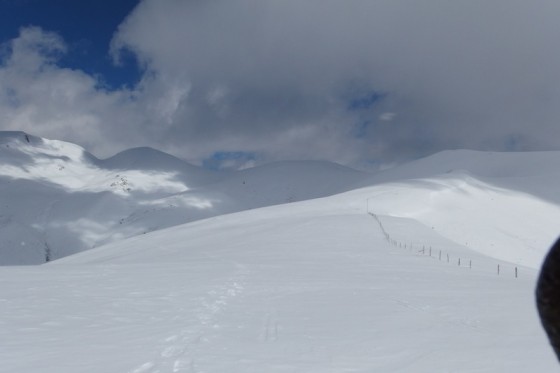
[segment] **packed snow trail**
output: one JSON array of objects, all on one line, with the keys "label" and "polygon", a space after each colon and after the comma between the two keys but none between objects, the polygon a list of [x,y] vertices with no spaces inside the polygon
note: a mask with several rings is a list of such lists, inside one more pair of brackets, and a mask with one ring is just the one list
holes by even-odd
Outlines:
[{"label": "packed snow trail", "polygon": [[214,286],[202,297],[196,299],[194,311],[195,320],[175,316],[177,321],[184,323],[182,327],[175,331],[165,338],[153,357],[132,370],[133,373],[150,372],[158,371],[163,372],[173,372],[192,371],[196,369],[196,360],[195,355],[199,344],[209,343],[215,330],[221,328],[217,322],[219,314],[226,312],[230,302],[243,291],[246,274],[243,266],[238,265],[233,275],[218,286]]},{"label": "packed snow trail", "polygon": [[[527,272],[519,279],[445,264],[390,246],[373,218],[345,197],[329,198],[223,216],[126,240],[40,267],[12,267],[1,271],[0,306],[0,372],[93,373],[148,373],[187,372],[226,373],[345,372],[495,372],[557,371],[556,363],[540,327],[532,299],[536,272]],[[407,219],[392,218],[390,229],[394,234],[421,236],[435,244],[454,244],[426,227]],[[454,251],[475,253],[455,244]]]}]

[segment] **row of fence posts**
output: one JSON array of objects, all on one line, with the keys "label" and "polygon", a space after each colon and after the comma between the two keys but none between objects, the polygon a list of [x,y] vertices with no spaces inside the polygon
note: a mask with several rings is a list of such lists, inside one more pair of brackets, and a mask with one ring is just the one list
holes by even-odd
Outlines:
[{"label": "row of fence posts", "polygon": [[[396,247],[407,249],[407,245],[392,239],[386,230],[381,221],[377,215],[373,213],[368,211],[368,214],[374,218],[378,224],[386,240],[391,244]],[[501,269],[500,264],[497,264],[496,271],[497,275],[501,275]],[[514,274],[515,278],[518,278],[518,266],[514,266]],[[417,252],[421,253],[426,256],[426,249],[423,244],[422,249]],[[439,250],[438,256],[438,260],[442,262],[442,250]],[[429,257],[432,257],[432,248],[430,245],[428,252]],[[461,259],[460,256],[457,260],[457,265],[461,268]],[[446,253],[446,259],[447,263],[450,263],[450,257],[448,253]],[[472,260],[469,259],[468,269],[472,269]],[[412,251],[412,244],[410,244],[408,248]]]}]

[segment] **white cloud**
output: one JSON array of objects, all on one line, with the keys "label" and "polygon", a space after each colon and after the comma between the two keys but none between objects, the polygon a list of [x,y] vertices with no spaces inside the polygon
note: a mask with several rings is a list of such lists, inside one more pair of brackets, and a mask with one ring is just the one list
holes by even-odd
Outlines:
[{"label": "white cloud", "polygon": [[29,27],[20,29],[20,34],[18,38],[12,41],[10,51],[10,57],[7,62],[7,66],[22,72],[33,73],[39,71],[44,67],[52,64],[57,61],[57,57],[66,52],[66,46],[61,37],[55,33],[49,32],[43,32],[39,27]]},{"label": "white cloud", "polygon": [[396,114],[397,113],[388,112],[384,112],[386,113],[382,113],[379,117],[380,120],[385,121],[391,121],[395,118]]},{"label": "white cloud", "polygon": [[[131,98],[131,93],[123,91],[109,92],[98,86],[97,79],[80,71],[57,67],[57,58],[68,49],[59,35],[34,27],[21,29],[19,37],[11,41],[8,45],[9,52],[0,66],[0,121],[2,130],[22,130],[43,136],[76,141],[102,153],[121,145],[119,131],[112,131],[113,126],[118,126],[138,117],[132,109],[134,102]],[[128,130],[133,130],[133,126],[128,126]]]},{"label": "white cloud", "polygon": [[[554,102],[560,99],[560,75],[556,72],[560,57],[555,41],[560,37],[560,27],[554,16],[560,9],[557,2],[546,0],[531,4],[516,0],[453,2],[434,0],[415,2],[393,0],[341,2],[337,1],[216,1],[211,3],[145,0],[121,26],[113,42],[113,53],[125,48],[137,54],[147,69],[168,76],[177,76],[190,82],[191,95],[184,100],[184,109],[172,131],[175,138],[185,141],[194,137],[222,147],[233,136],[231,142],[242,149],[266,150],[275,157],[318,157],[346,162],[362,158],[375,157],[391,159],[421,154],[451,147],[490,148],[500,150],[511,148],[559,148],[560,142],[549,134],[558,132],[556,124],[560,109]],[[348,112],[348,98],[372,91],[385,92],[385,97],[368,111]],[[215,87],[227,87],[228,94],[220,100],[220,107],[227,107],[227,116],[205,98],[212,97]],[[364,139],[351,137],[356,121],[370,121]]]},{"label": "white cloud", "polygon": [[[332,0],[288,1],[217,0],[212,2],[143,0],[119,28],[110,47],[116,61],[124,49],[136,54],[146,73],[134,89],[109,91],[100,86],[96,79],[80,71],[58,68],[56,58],[67,49],[60,36],[35,28],[22,29],[0,67],[0,129],[22,129],[36,134],[75,141],[103,156],[130,146],[149,145],[197,162],[218,151],[260,152],[259,160],[306,158],[325,159],[352,164],[364,159],[388,162],[455,147],[503,150],[560,149],[560,107],[556,103],[560,101],[560,52],[555,45],[560,36],[560,25],[556,19],[560,5],[552,0],[529,2],[513,0],[454,2],[431,0],[414,2],[395,0],[341,2]],[[373,91],[384,93],[383,98],[369,104],[367,99]],[[357,98],[365,103],[353,109],[349,103]]]}]

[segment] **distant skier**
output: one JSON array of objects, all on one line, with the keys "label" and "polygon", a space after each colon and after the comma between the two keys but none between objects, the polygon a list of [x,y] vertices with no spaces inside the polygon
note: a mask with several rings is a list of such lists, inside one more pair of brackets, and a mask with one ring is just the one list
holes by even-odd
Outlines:
[{"label": "distant skier", "polygon": [[541,272],[537,283],[536,294],[536,301],[538,310],[542,324],[547,334],[551,344],[559,360],[560,360],[560,238],[550,250],[542,266]]}]

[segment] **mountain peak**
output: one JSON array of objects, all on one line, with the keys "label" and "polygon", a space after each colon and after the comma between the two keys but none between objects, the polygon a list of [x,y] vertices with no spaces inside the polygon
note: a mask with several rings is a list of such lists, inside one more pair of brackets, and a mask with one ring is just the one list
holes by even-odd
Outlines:
[{"label": "mountain peak", "polygon": [[42,138],[30,135],[25,132],[21,131],[0,131],[0,145],[7,145],[19,143],[24,144],[30,144],[34,145],[41,144],[44,140]]}]

